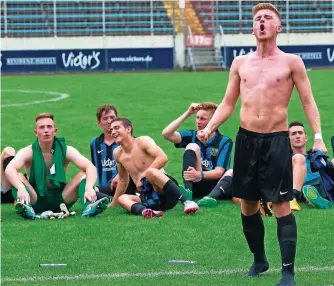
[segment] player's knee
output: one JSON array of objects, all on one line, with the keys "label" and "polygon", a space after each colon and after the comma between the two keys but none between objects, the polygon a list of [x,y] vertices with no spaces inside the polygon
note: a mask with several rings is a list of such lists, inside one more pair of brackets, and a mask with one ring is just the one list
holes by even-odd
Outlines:
[{"label": "player's knee", "polygon": [[6,174],[6,169],[10,162],[14,159],[15,155],[15,150],[11,147],[5,147],[1,155],[1,159],[2,169]]},{"label": "player's knee", "polygon": [[121,195],[118,199],[119,204],[123,206],[124,206],[125,202],[126,204],[127,198],[128,196],[126,194],[122,194],[124,195]]},{"label": "player's knee", "polygon": [[241,199],[240,198],[232,197],[232,202],[233,204],[237,204],[240,205],[241,203]]},{"label": "player's knee", "polygon": [[272,208],[277,218],[289,215],[291,212],[289,201],[281,201],[279,202],[274,202]]},{"label": "player's knee", "polygon": [[5,147],[2,152],[1,157],[4,159],[10,157],[12,157],[16,155],[16,153],[15,149],[9,146],[7,147]]},{"label": "player's knee", "polygon": [[306,160],[304,155],[300,154],[295,154],[292,159],[293,164],[294,168],[296,166],[304,166],[306,164]]},{"label": "player's knee", "polygon": [[200,149],[199,145],[198,145],[195,143],[190,143],[186,146],[186,150],[192,150],[196,152],[196,153],[200,152]]},{"label": "player's knee", "polygon": [[145,177],[149,180],[150,180],[156,177],[159,171],[157,169],[153,168],[148,168],[145,173]]},{"label": "player's knee", "polygon": [[241,199],[241,210],[244,215],[249,216],[254,214],[258,211],[260,206],[259,201],[252,201]]},{"label": "player's knee", "polygon": [[227,176],[231,176],[232,178],[233,174],[233,169],[231,169],[227,170],[224,174],[223,177]]}]

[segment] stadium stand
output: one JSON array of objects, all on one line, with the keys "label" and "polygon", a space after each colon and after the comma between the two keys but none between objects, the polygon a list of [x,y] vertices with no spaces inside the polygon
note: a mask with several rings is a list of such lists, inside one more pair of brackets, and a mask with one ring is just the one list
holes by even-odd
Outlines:
[{"label": "stadium stand", "polygon": [[[286,1],[269,1],[272,3],[279,9],[281,14],[283,27],[283,32],[297,33],[328,32],[332,32],[333,28],[333,2],[329,0],[327,1],[289,1],[288,6]],[[222,26],[225,33],[233,34],[236,33],[249,33],[252,26],[252,14],[251,10],[254,5],[254,1],[243,1],[241,6],[234,1],[219,1],[215,8],[215,28]],[[200,16],[208,16],[210,12],[201,11]]]},{"label": "stadium stand", "polygon": [[144,35],[153,34],[157,35],[173,33],[173,27],[166,11],[164,4],[160,1],[98,1],[10,1],[1,1],[1,31],[2,37],[35,37],[64,36],[90,36],[111,35]]},{"label": "stadium stand", "polygon": [[[162,35],[180,31],[180,17],[182,12],[172,0],[155,1],[140,0],[126,1],[98,1],[67,1],[63,0],[51,1],[21,1],[7,0],[1,2],[1,37],[38,37],[71,36],[130,35]],[[185,23],[190,26],[194,34],[201,35],[220,31],[220,25],[227,34],[249,33],[252,25],[252,15],[251,11],[254,1],[242,1],[240,6],[238,1],[187,1],[184,13]],[[281,10],[283,28],[283,32],[303,33],[308,32],[333,32],[333,4],[331,0],[323,1],[289,1],[287,6],[287,1],[271,1]],[[172,22],[175,22],[174,28]]]}]

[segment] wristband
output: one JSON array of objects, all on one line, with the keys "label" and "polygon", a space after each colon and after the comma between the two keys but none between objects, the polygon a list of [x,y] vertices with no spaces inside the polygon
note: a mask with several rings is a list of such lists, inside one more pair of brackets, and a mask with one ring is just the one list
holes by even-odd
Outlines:
[{"label": "wristband", "polygon": [[320,139],[321,141],[323,139],[321,133],[315,133],[314,138],[314,140]]},{"label": "wristband", "polygon": [[205,179],[204,178],[204,173],[205,172],[201,171],[201,180]]}]

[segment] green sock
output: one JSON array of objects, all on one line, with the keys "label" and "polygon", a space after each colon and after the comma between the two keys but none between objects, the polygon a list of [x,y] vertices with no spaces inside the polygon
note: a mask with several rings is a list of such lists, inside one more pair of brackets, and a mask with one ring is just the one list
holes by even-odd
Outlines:
[{"label": "green sock", "polygon": [[[14,187],[11,188],[11,189],[14,200],[17,201],[18,199],[18,194],[17,196],[18,190]],[[29,196],[30,198],[31,196],[30,192],[26,185],[24,185],[27,192],[28,192]],[[27,205],[32,206],[31,202]]]},{"label": "green sock", "polygon": [[82,209],[85,210],[86,208],[90,203],[87,199],[85,204],[84,200],[85,188],[86,183],[86,179],[83,179],[80,183],[78,189],[78,195],[80,202],[82,206]]}]

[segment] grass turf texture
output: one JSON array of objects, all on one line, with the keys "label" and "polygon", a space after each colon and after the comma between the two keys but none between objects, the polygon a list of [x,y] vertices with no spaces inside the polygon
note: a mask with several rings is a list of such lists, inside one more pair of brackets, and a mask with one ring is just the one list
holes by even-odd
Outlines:
[{"label": "grass turf texture", "polygon": [[[224,201],[217,209],[201,209],[195,216],[185,217],[181,204],[158,220],[147,220],[129,215],[120,208],[108,209],[103,215],[90,219],[81,219],[81,206],[77,204],[73,207],[78,213],[77,217],[58,221],[25,221],[16,215],[11,205],[2,206],[2,243],[2,281],[4,285],[13,285],[23,282],[9,281],[14,278],[35,277],[33,281],[27,281],[26,285],[80,285],[87,283],[94,285],[141,285],[145,284],[178,285],[217,285],[272,285],[279,280],[280,257],[276,235],[276,218],[264,218],[266,229],[266,248],[271,267],[277,270],[264,275],[259,279],[251,280],[243,278],[242,269],[247,270],[252,260],[242,233],[239,207]],[[17,107],[3,107],[2,112],[2,147],[9,145],[17,149],[30,144],[34,139],[34,116],[41,112],[50,112],[55,115],[59,136],[64,136],[68,142],[89,158],[89,141],[101,132],[96,123],[95,108],[104,103],[114,103],[119,110],[119,115],[133,120],[135,136],[151,135],[170,157],[166,169],[169,174],[181,180],[181,152],[162,138],[161,132],[164,127],[187,109],[191,102],[213,101],[219,103],[225,91],[228,73],[168,73],[144,74],[107,74],[7,77],[2,77],[2,90],[14,89],[56,91],[69,94],[70,98],[57,102]],[[297,271],[296,280],[299,285],[326,285],[334,282],[334,269],[321,269],[333,265],[334,249],[332,245],[332,224],[334,217],[334,210],[313,210],[302,204],[303,211],[295,213],[299,231],[296,267],[316,267],[320,269]],[[321,113],[323,136],[330,151],[330,138],[333,134],[333,102],[332,97],[334,70],[324,71],[313,71],[309,73],[314,95]],[[15,92],[2,92],[2,104],[29,102],[49,98],[41,94],[32,95]],[[294,91],[289,108],[289,120],[300,120],[307,124],[299,98]],[[239,124],[239,103],[231,118],[219,129],[234,140]],[[149,277],[144,272],[195,271],[196,274]],[[196,265],[168,265],[169,259],[181,259],[198,261]],[[98,277],[99,274],[142,273],[140,277]],[[38,267],[40,263],[67,263],[69,267],[53,269]],[[181,128],[193,128],[195,119],[193,115]],[[66,276],[69,280],[48,281],[45,277]],[[231,270],[229,274],[205,273],[210,271]],[[73,275],[98,275],[92,279],[82,276],[75,280]],[[78,171],[72,166],[69,170],[68,179]],[[313,140],[312,134],[307,146],[311,149]],[[308,135],[313,133],[307,125]]]}]

